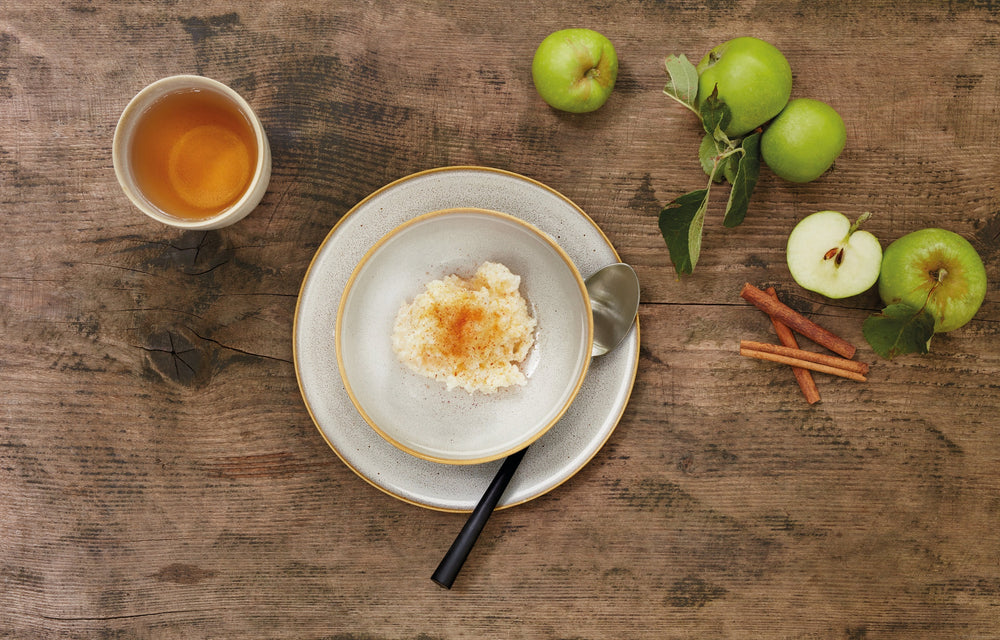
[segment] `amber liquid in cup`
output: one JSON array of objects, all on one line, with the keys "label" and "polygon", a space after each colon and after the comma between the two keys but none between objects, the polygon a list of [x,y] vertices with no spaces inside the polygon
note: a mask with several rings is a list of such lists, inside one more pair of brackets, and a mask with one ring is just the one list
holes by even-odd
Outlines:
[{"label": "amber liquid in cup", "polygon": [[226,97],[212,90],[181,90],[165,95],[148,108],[139,118],[129,148],[130,161],[136,184],[143,195],[153,206],[172,216],[192,221],[209,218],[231,207],[246,193],[254,176],[258,153],[256,138],[251,124],[241,111]]}]

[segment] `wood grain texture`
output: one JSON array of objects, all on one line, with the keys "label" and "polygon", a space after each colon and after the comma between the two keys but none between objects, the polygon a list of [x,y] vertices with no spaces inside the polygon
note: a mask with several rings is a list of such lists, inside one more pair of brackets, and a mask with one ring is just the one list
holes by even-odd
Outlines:
[{"label": "wood grain texture", "polygon": [[[757,0],[505,3],[220,1],[153,3],[71,0],[0,5],[0,398],[0,638],[334,638],[342,640],[505,638],[995,638],[1000,628],[1000,226],[999,3],[991,0],[890,2]],[[578,475],[548,495],[494,515],[451,592],[428,579],[464,519],[403,504],[364,483],[329,450],[302,404],[292,363],[291,328],[297,294],[312,255],[336,221],[365,195],[419,169],[470,163],[516,171],[561,191],[591,215],[642,279],[642,361],[629,407],[607,446]],[[848,145],[831,172],[806,186],[784,183],[764,169],[744,224],[723,229],[724,188],[713,198],[696,275],[677,279],[655,222],[660,206],[705,183],[696,155],[700,135],[692,114],[663,96],[663,57],[673,52],[697,59],[713,45],[738,35],[757,35],[778,45],[794,68],[794,95],[830,101],[847,122]],[[154,79],[178,73],[201,73],[236,87],[260,114],[275,156],[271,186],[258,210],[231,228],[212,232],[178,232],[148,220],[131,207],[115,179],[109,150],[116,120],[131,96]],[[867,227],[886,243],[914,229],[940,225],[968,237],[987,263],[987,299],[973,323],[933,342],[931,355],[882,361],[863,343],[860,323],[880,303],[874,292],[834,302],[798,289],[784,265],[784,242],[797,219],[819,209],[874,213]],[[769,318],[738,297],[743,282],[774,288],[784,302],[855,344],[871,369],[864,384],[815,375],[823,400],[809,407],[785,366],[738,357],[739,339],[776,341]],[[545,34],[566,26],[592,26],[613,39],[622,64],[618,85],[607,106],[588,116],[556,113],[537,98],[530,77],[530,56]]]}]

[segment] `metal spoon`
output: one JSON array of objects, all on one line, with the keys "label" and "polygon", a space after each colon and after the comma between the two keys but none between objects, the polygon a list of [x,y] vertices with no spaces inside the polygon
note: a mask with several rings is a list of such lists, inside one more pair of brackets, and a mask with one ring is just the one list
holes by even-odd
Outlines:
[{"label": "metal spoon", "polygon": [[[629,332],[636,318],[639,301],[639,285],[637,276],[631,266],[623,263],[615,263],[602,268],[585,280],[591,303],[594,328],[592,356],[604,355],[617,346]],[[486,523],[499,501],[527,451],[527,446],[506,458],[460,532],[432,576],[432,580],[443,588],[450,589],[462,566]]]}]

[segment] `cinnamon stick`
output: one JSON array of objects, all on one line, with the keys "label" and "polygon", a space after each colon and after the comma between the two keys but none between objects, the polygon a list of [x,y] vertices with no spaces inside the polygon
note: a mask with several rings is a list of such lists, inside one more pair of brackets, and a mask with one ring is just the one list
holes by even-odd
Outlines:
[{"label": "cinnamon stick", "polygon": [[769,296],[763,291],[749,283],[745,283],[740,295],[773,318],[777,318],[785,325],[816,343],[829,349],[845,358],[852,358],[856,351],[855,347],[850,343],[815,323],[776,299]]},{"label": "cinnamon stick", "polygon": [[745,340],[741,340],[739,348],[755,351],[764,352],[796,359],[825,365],[842,369],[863,375],[867,375],[869,367],[867,363],[842,358],[826,354],[772,344]]},{"label": "cinnamon stick", "polygon": [[802,359],[769,352],[750,349],[741,347],[740,351],[740,355],[808,369],[840,377],[862,382],[866,381],[866,377],[859,373],[847,369]]},{"label": "cinnamon stick", "polygon": [[[820,401],[820,395],[816,384],[809,370],[801,367],[792,366],[792,372],[808,404],[813,404]],[[799,346],[792,330],[772,315],[771,319],[780,342],[785,346],[795,348]],[[774,287],[769,287],[765,292],[772,298],[777,300],[777,295]]]}]

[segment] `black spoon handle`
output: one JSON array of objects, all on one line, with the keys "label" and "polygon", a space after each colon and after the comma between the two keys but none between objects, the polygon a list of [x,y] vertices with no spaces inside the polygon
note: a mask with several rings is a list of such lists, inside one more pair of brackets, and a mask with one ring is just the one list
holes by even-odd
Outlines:
[{"label": "black spoon handle", "polygon": [[498,503],[526,452],[526,448],[507,456],[483,496],[470,515],[467,521],[432,576],[432,580],[443,588],[450,589],[453,583],[486,523]]}]

